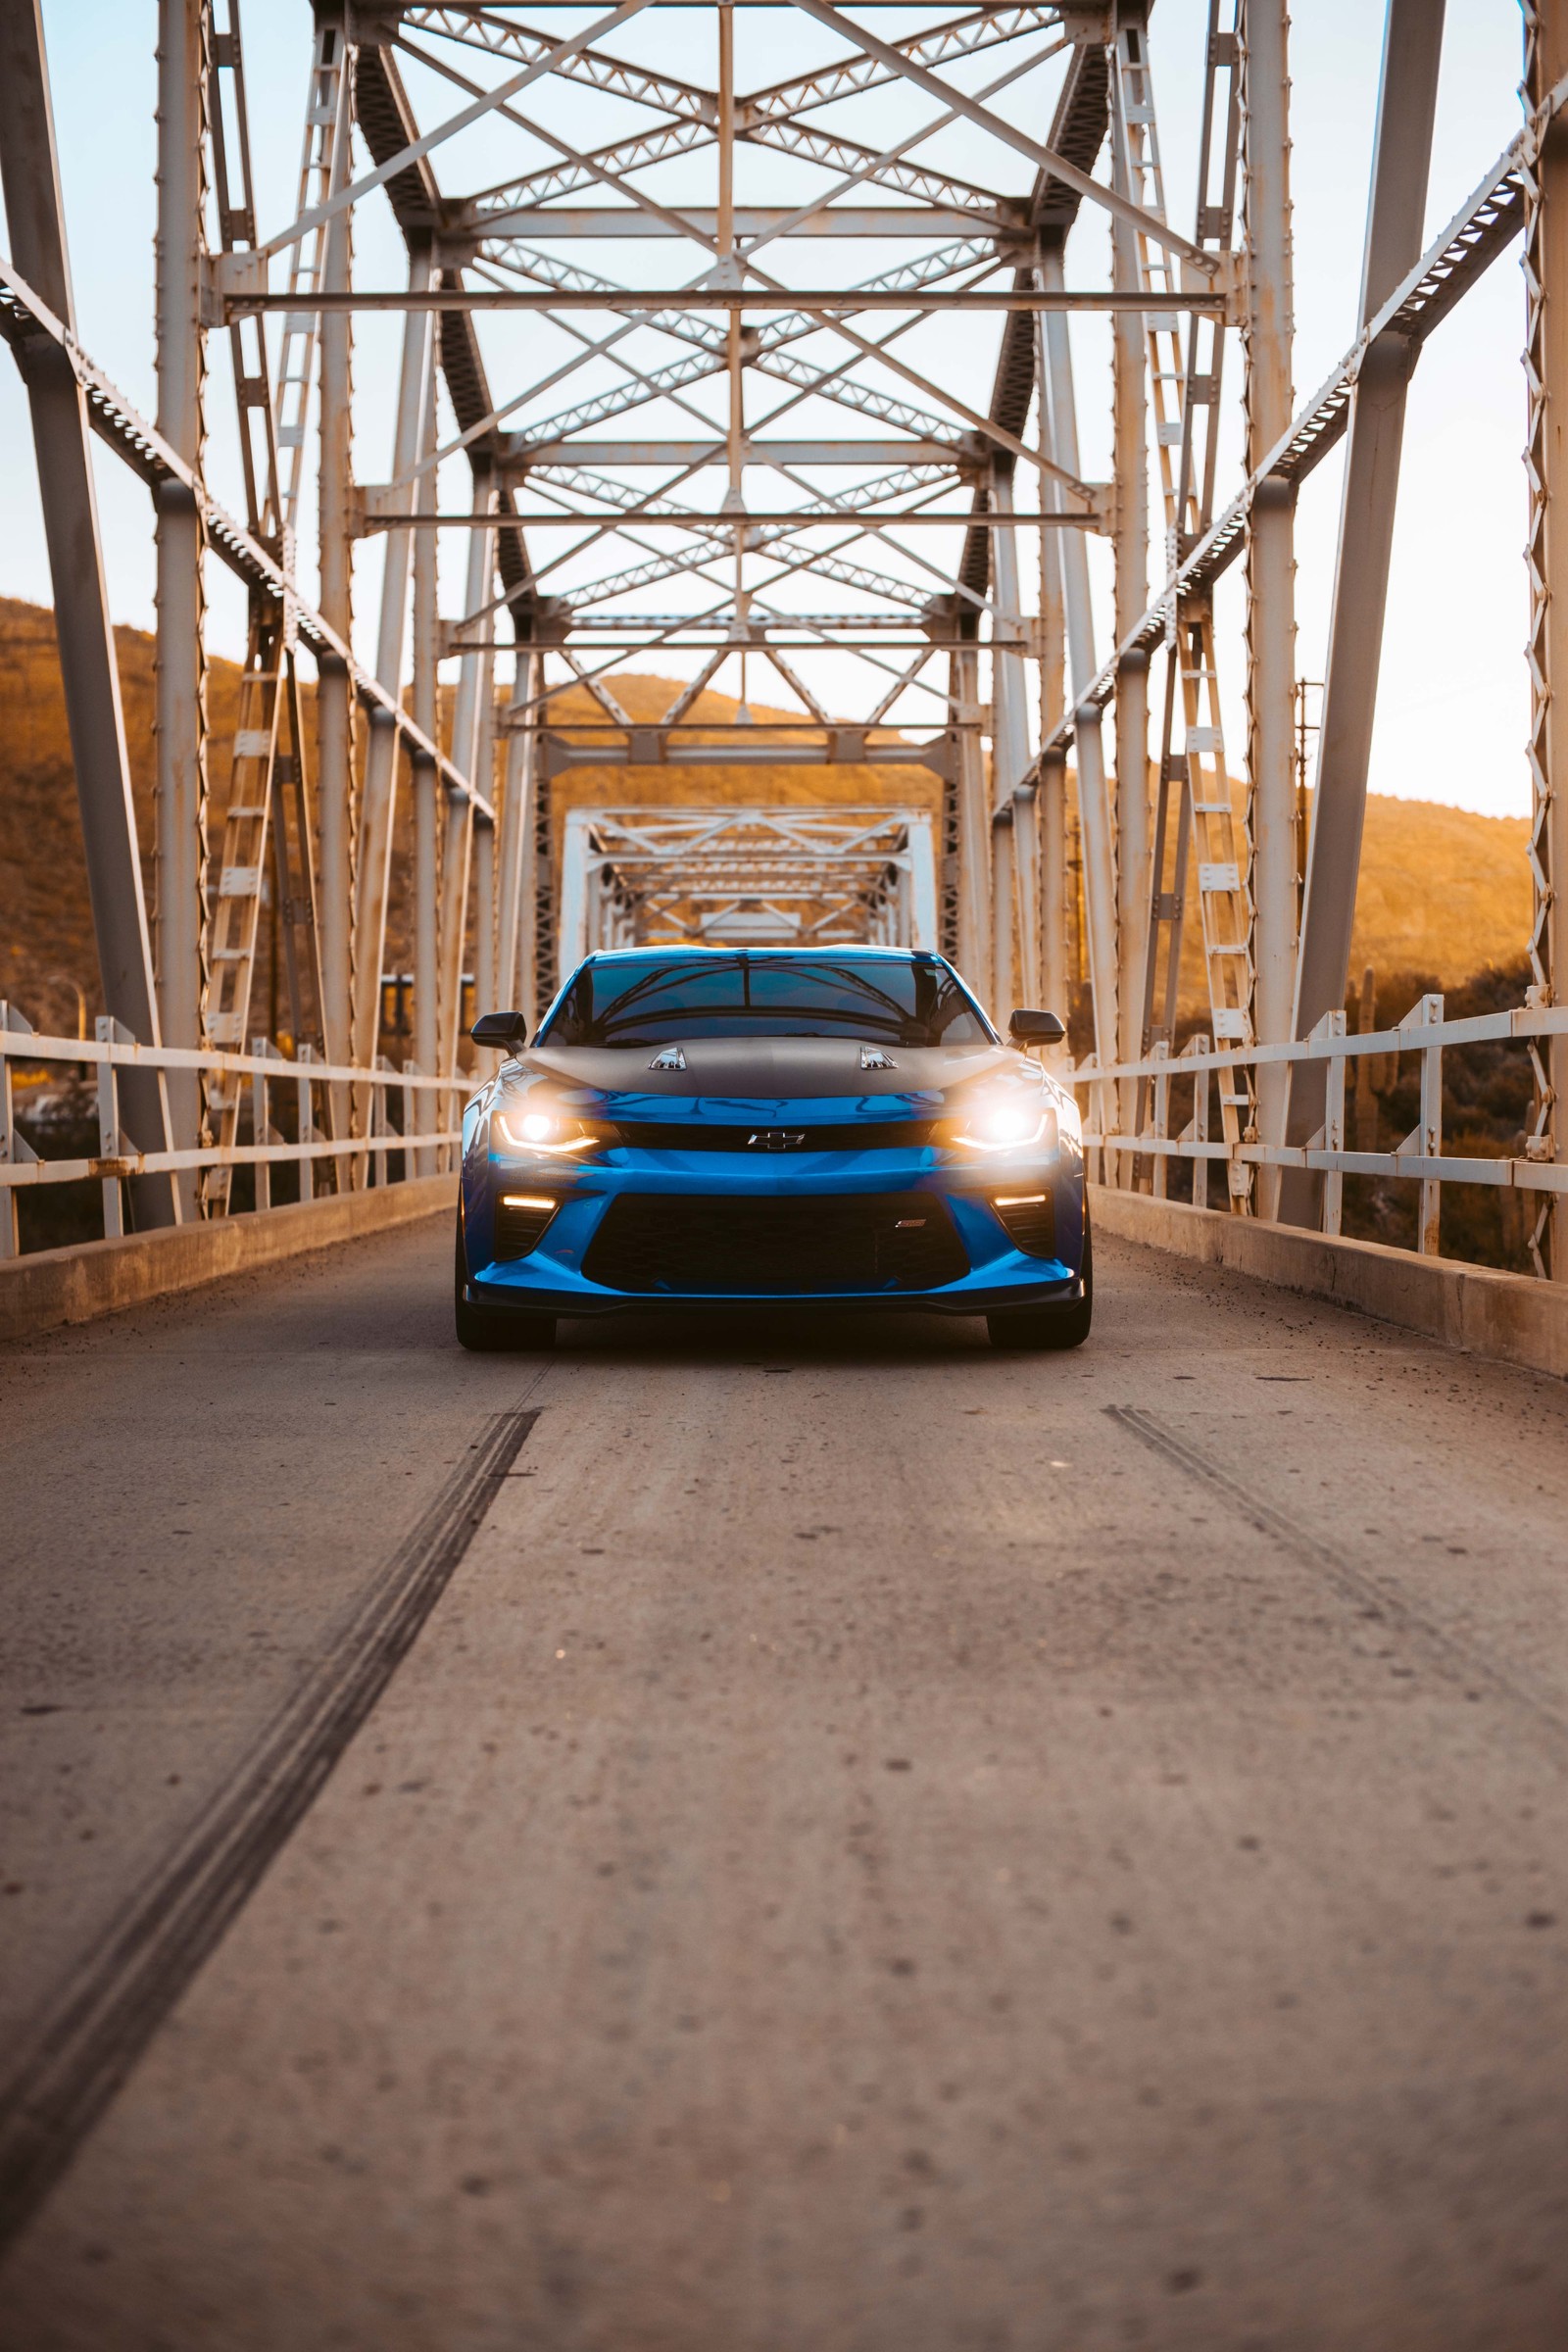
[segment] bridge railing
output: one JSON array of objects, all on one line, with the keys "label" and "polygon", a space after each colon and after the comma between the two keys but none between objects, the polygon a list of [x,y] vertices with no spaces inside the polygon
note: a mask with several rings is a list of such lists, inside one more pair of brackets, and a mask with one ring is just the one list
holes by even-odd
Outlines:
[{"label": "bridge railing", "polygon": [[[383,1057],[371,1067],[329,1063],[302,1045],[291,1058],[267,1038],[254,1039],[249,1053],[145,1047],[102,1015],[92,1039],[34,1034],[13,1005],[0,1004],[0,1258],[14,1256],[20,1248],[17,1204],[25,1191],[99,1181],[106,1238],[126,1231],[124,1185],[144,1177],[194,1175],[196,1185],[174,1186],[176,1217],[232,1212],[232,1171],[252,1168],[255,1213],[270,1209],[273,1170],[293,1167],[301,1202],[315,1198],[328,1175],[338,1192],[442,1172],[455,1165],[469,1080],[426,1075],[407,1061],[399,1069]],[[157,1073],[161,1093],[173,1072],[198,1072],[211,1104],[229,1088],[248,1090],[252,1141],[206,1142],[188,1149],[145,1149],[123,1131],[120,1102],[120,1083],[127,1071]],[[50,1067],[78,1073],[82,1119],[96,1111],[98,1151],[74,1156],[42,1157],[23,1128],[32,1124],[16,1072]],[[274,1111],[288,1118],[296,1131],[291,1138],[273,1124]]]},{"label": "bridge railing", "polygon": [[[1421,1186],[1415,1245],[1422,1253],[1439,1254],[1442,1187],[1446,1184],[1504,1188],[1537,1198],[1541,1213],[1527,1243],[1537,1273],[1544,1272],[1540,1243],[1548,1198],[1568,1194],[1568,1164],[1558,1160],[1540,1106],[1547,1098],[1538,1041],[1568,1033],[1568,1006],[1526,1006],[1449,1020],[1441,995],[1428,995],[1395,1027],[1350,1035],[1343,1010],[1327,1014],[1305,1041],[1215,1049],[1206,1035],[1194,1036],[1176,1056],[1161,1045],[1144,1058],[1101,1069],[1092,1056],[1071,1073],[1086,1108],[1084,1143],[1104,1182],[1131,1185],[1133,1161],[1149,1162],[1149,1190],[1166,1198],[1172,1164],[1192,1164],[1195,1204],[1207,1206],[1210,1169],[1224,1170],[1226,1200],[1235,1210],[1256,1213],[1258,1169],[1314,1171],[1323,1175],[1323,1232],[1342,1232],[1346,1175],[1412,1180]],[[1525,1136],[1523,1152],[1483,1155],[1445,1152],[1443,1055],[1448,1049],[1512,1042],[1533,1049],[1538,1130]],[[1279,1065],[1326,1064],[1324,1122],[1306,1142],[1296,1145],[1215,1135],[1211,1082]],[[1415,1127],[1393,1149],[1352,1149],[1348,1133],[1348,1081],[1372,1058],[1414,1054],[1419,1060],[1420,1112]],[[1191,1081],[1191,1116],[1173,1133],[1173,1090]]]}]

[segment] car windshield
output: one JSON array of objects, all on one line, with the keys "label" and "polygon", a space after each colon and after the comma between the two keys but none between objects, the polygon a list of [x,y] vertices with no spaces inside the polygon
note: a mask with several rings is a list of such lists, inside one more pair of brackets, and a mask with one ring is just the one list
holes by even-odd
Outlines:
[{"label": "car windshield", "polygon": [[739,952],[690,956],[664,955],[629,956],[584,964],[537,1040],[558,1047],[646,1047],[678,1040],[750,1037],[843,1038],[912,1048],[989,1043],[991,1032],[956,975],[939,957],[862,954],[757,955]]}]

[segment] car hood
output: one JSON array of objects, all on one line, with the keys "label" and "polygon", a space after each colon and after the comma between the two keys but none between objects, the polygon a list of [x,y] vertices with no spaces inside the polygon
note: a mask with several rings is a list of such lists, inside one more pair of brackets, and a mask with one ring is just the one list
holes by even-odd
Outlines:
[{"label": "car hood", "polygon": [[685,1070],[651,1070],[654,1049],[534,1049],[517,1057],[518,1074],[555,1082],[549,1094],[563,1108],[597,1109],[628,1116],[722,1115],[743,1105],[833,1102],[837,1116],[878,1118],[935,1110],[950,1091],[995,1075],[1015,1078],[1040,1074],[1012,1049],[990,1045],[956,1048],[888,1048],[890,1069],[861,1069],[859,1043],[836,1039],[753,1038],[682,1040]]}]

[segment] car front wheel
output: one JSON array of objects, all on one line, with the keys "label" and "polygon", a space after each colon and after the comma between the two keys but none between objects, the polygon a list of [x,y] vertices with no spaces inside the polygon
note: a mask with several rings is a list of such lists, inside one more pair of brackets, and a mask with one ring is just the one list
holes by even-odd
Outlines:
[{"label": "car front wheel", "polygon": [[461,1209],[456,1222],[455,1283],[455,1319],[458,1342],[466,1350],[486,1352],[553,1349],[556,1343],[556,1317],[537,1311],[497,1309],[473,1304],[466,1297],[467,1269]]},{"label": "car front wheel", "polygon": [[986,1316],[990,1344],[1001,1349],[1041,1350],[1064,1350],[1080,1347],[1090,1335],[1093,1310],[1093,1263],[1092,1241],[1086,1201],[1082,1275],[1083,1297],[1069,1305],[1004,1311]]}]

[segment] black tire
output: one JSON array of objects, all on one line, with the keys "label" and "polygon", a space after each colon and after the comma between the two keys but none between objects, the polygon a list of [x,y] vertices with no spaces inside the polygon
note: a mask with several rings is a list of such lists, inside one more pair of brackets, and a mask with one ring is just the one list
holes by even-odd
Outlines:
[{"label": "black tire", "polygon": [[987,1315],[988,1336],[993,1347],[1004,1350],[1067,1350],[1083,1345],[1090,1335],[1093,1312],[1093,1247],[1086,1200],[1082,1269],[1083,1297],[1069,1305],[999,1312]]},{"label": "black tire", "polygon": [[457,1340],[466,1350],[480,1352],[504,1352],[554,1348],[557,1335],[556,1317],[537,1311],[507,1311],[473,1305],[466,1296],[467,1270],[461,1209],[456,1222],[455,1274],[455,1319]]}]

